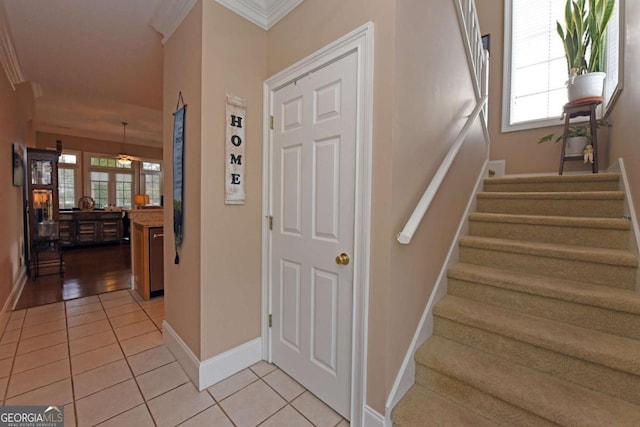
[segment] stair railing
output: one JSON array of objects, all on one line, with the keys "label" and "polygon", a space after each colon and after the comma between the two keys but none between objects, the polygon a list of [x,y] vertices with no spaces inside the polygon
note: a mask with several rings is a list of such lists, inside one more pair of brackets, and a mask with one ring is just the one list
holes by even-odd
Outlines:
[{"label": "stair railing", "polygon": [[483,47],[474,0],[454,0],[458,15],[458,19],[463,38],[468,63],[476,96],[476,105],[470,116],[454,141],[449,151],[444,158],[434,176],[404,227],[397,237],[399,244],[409,244],[447,174],[463,144],[472,126],[478,117],[482,117],[482,123],[485,140],[489,142],[487,124],[488,72],[489,66],[488,53]]}]

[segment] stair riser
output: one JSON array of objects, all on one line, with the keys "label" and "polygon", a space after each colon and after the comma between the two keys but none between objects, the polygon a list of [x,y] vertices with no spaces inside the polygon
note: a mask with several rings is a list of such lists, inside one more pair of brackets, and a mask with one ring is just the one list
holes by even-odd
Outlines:
[{"label": "stair riser", "polygon": [[524,342],[519,340],[436,316],[434,316],[434,334],[447,338],[478,349],[490,354],[504,358],[512,362],[550,374],[556,377],[576,383],[584,387],[635,403],[640,405],[640,377],[627,372],[616,370],[605,366]]},{"label": "stair riser", "polygon": [[555,258],[501,251],[484,248],[469,247],[460,245],[460,261],[466,263],[506,269],[511,271],[541,275],[563,279],[579,281],[625,289],[634,289],[636,277],[636,268],[630,267],[559,258]]},{"label": "stair riser", "polygon": [[486,180],[484,186],[484,191],[491,192],[568,192],[575,191],[579,192],[594,191],[619,191],[619,181],[587,182],[575,182],[553,183],[505,183],[491,182],[491,180]]},{"label": "stair riser", "polygon": [[557,425],[530,412],[508,403],[459,380],[422,365],[416,365],[416,382],[426,388],[443,395],[461,405],[472,409],[476,412],[494,421],[498,426],[523,426],[540,427]]},{"label": "stair riser", "polygon": [[640,339],[640,315],[632,314],[585,304],[571,302],[549,297],[473,282],[450,278],[448,278],[448,294],[536,316],[550,319],[633,339]]},{"label": "stair riser", "polygon": [[593,217],[618,218],[623,215],[623,200],[599,199],[574,200],[568,199],[540,199],[488,198],[478,197],[477,202],[477,212],[529,215],[570,216]]},{"label": "stair riser", "polygon": [[524,241],[605,248],[626,250],[629,246],[629,230],[591,228],[580,228],[565,226],[559,226],[532,224],[500,222],[492,222],[469,220],[470,235],[485,237],[490,237]]}]

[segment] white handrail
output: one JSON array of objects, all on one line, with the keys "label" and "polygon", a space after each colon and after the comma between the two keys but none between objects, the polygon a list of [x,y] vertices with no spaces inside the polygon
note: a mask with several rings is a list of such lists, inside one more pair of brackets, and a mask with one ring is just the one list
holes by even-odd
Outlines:
[{"label": "white handrail", "polygon": [[409,244],[413,236],[435,196],[465,140],[474,122],[482,112],[482,125],[485,138],[488,142],[487,115],[486,109],[488,94],[488,54],[483,47],[474,0],[454,0],[458,16],[459,25],[463,36],[466,55],[477,101],[476,106],[458,135],[417,205],[403,229],[397,236],[398,243]]},{"label": "white handrail", "polygon": [[466,138],[473,124],[479,115],[487,101],[487,94],[476,104],[476,106],[458,135],[452,147],[445,157],[433,178],[404,227],[397,237],[398,242],[402,244],[408,244],[412,241],[413,236],[435,196]]}]

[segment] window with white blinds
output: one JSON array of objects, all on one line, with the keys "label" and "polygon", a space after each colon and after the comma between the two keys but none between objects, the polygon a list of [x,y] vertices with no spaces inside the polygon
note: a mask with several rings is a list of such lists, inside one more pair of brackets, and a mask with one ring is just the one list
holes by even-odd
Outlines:
[{"label": "window with white blinds", "polygon": [[[502,125],[502,132],[554,125],[558,125],[562,114],[562,107],[567,101],[567,93],[566,84],[568,73],[563,44],[557,33],[557,21],[564,22],[564,14],[565,0],[505,0],[505,26],[504,81]],[[619,44],[619,9],[624,6],[617,4],[615,13],[609,24],[608,35],[606,101],[609,101],[618,86]]]},{"label": "window with white blinds", "polygon": [[607,31],[606,73],[604,93],[605,97],[605,106],[608,107],[612,105],[618,92],[622,90],[622,80],[621,76],[622,70],[621,66],[623,59],[622,55],[624,40],[620,37],[623,33],[623,29],[620,11],[624,9],[624,1],[618,0],[615,10],[611,18]]}]

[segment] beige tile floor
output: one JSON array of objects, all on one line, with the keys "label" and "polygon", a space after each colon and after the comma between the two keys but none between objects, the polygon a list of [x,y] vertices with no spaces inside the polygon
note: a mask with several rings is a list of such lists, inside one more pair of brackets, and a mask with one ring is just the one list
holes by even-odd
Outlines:
[{"label": "beige tile floor", "polygon": [[177,426],[312,426],[344,427],[350,424],[273,364],[260,362],[201,392],[197,391],[173,356],[162,343],[162,322],[164,318],[164,302],[162,297],[143,302],[133,291],[125,290],[13,312],[0,341],[0,396],[4,405],[65,405],[65,426]]}]

